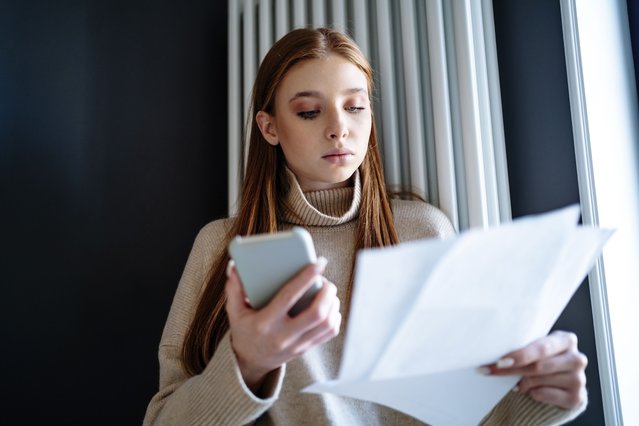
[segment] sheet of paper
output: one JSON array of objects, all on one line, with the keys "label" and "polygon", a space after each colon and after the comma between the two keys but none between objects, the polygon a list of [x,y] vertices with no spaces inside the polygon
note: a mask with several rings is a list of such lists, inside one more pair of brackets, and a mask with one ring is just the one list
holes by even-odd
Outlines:
[{"label": "sheet of paper", "polygon": [[395,408],[428,423],[438,425],[477,424],[514,385],[519,377],[498,378],[481,376],[475,368],[495,361],[508,352],[522,347],[547,333],[591,267],[612,232],[577,226],[578,208],[572,207],[546,214],[520,219],[510,224],[484,231],[470,231],[445,241],[425,240],[406,243],[395,247],[362,251],[357,259],[353,297],[338,380],[308,386],[307,392],[326,392],[375,402]]}]

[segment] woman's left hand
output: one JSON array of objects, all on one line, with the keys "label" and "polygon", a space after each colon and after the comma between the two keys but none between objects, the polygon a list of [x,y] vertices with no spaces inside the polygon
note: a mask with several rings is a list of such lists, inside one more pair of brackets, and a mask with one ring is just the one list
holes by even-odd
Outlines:
[{"label": "woman's left hand", "polygon": [[573,409],[584,403],[587,399],[585,370],[587,363],[587,357],[577,349],[577,338],[575,334],[562,331],[555,331],[519,350],[510,353],[501,358],[497,363],[484,367],[483,370],[488,374],[500,376],[509,375],[523,375],[518,385],[518,391],[528,395],[535,400],[557,406],[566,409]]}]

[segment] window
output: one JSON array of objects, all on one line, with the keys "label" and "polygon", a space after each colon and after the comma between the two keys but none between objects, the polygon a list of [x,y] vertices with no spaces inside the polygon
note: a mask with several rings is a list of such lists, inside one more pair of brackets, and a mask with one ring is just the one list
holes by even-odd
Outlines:
[{"label": "window", "polygon": [[562,0],[561,5],[579,184],[584,223],[617,230],[604,250],[604,254],[590,276],[591,292],[606,424],[639,424],[639,407],[636,403],[636,396],[639,392],[639,334],[635,326],[639,323],[639,261],[639,193],[638,108],[626,2],[622,0],[613,0],[605,2],[578,2],[574,0]]}]

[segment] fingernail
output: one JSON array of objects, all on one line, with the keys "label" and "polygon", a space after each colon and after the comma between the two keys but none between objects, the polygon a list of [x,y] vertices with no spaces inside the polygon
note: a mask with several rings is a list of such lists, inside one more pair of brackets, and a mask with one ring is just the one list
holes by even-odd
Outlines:
[{"label": "fingernail", "polygon": [[476,371],[480,374],[485,375],[490,375],[491,373],[490,367],[482,366],[477,368],[476,367]]},{"label": "fingernail", "polygon": [[503,358],[499,360],[498,360],[496,364],[496,367],[500,369],[503,368],[508,368],[513,366],[515,362],[514,359],[510,358]]},{"label": "fingernail", "polygon": [[328,262],[328,261],[325,257],[321,256],[317,259],[316,265],[318,270],[323,271],[326,266]]},{"label": "fingernail", "polygon": [[230,259],[227,265],[226,272],[226,276],[229,277],[233,268],[234,268],[235,264],[234,260],[232,259]]},{"label": "fingernail", "polygon": [[510,390],[513,392],[519,392],[519,386],[515,386]]}]

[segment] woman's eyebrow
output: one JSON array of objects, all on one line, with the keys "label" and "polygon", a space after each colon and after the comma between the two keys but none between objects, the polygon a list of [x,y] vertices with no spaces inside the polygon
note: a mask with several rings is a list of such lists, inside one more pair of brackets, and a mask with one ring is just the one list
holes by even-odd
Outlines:
[{"label": "woman's eyebrow", "polygon": [[355,87],[357,88],[346,89],[346,90],[342,92],[345,94],[351,94],[362,93],[367,93],[367,90],[363,88],[359,87]]},{"label": "woman's eyebrow", "polygon": [[[318,91],[312,90],[298,92],[288,101],[291,102],[298,98],[307,97],[322,98],[322,94]],[[346,95],[360,93],[367,93],[366,89],[359,87],[354,88],[350,88],[343,91],[342,90],[342,94]]]},{"label": "woman's eyebrow", "polygon": [[297,98],[306,97],[311,97],[320,98],[322,97],[319,91],[300,91],[302,92],[298,92],[288,101],[291,102]]}]

